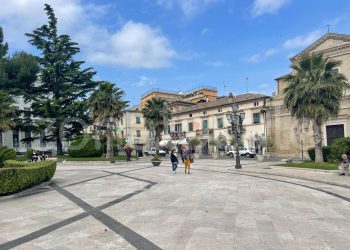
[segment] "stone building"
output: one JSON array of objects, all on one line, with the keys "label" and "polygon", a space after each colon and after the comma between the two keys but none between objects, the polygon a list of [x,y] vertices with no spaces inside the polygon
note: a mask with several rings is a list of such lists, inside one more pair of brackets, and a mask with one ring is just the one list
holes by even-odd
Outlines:
[{"label": "stone building", "polygon": [[[307,157],[307,149],[314,146],[312,135],[313,133],[311,124],[299,124],[297,120],[291,118],[290,113],[285,106],[283,102],[283,91],[287,84],[283,75],[276,79],[277,83],[277,92],[267,104],[267,134],[271,139],[274,146],[272,147],[274,155],[279,155],[297,157]],[[350,36],[341,34],[328,33],[306,48],[298,54],[291,58],[292,63],[299,58],[301,54],[308,53],[322,53],[326,56],[332,59],[341,61],[343,63],[336,69],[350,80]],[[342,99],[340,112],[338,116],[329,120],[323,127],[323,141],[324,145],[330,145],[334,139],[341,137],[346,137],[350,135],[349,129],[350,125],[350,91],[347,90]]]},{"label": "stone building", "polygon": [[269,97],[265,95],[259,94],[246,93],[241,95],[224,97],[217,98],[215,101],[200,103],[193,105],[186,105],[175,103],[171,105],[172,111],[172,117],[169,124],[170,125],[169,134],[163,136],[163,141],[170,140],[177,142],[183,139],[192,138],[198,138],[201,142],[201,154],[206,155],[210,154],[209,140],[214,139],[223,138],[229,144],[232,136],[229,132],[230,125],[226,118],[226,113],[231,112],[233,103],[239,104],[239,112],[245,112],[245,117],[243,124],[245,131],[242,135],[242,141],[245,147],[255,147],[253,138],[256,135],[266,136],[265,115],[265,105]]}]

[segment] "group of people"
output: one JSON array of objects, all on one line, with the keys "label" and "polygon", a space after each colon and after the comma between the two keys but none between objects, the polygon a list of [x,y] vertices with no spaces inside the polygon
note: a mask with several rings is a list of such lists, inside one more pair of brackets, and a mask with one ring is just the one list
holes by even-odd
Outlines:
[{"label": "group of people", "polygon": [[[188,154],[183,154],[183,153],[182,149],[180,152],[182,160],[185,166],[185,174],[190,174],[191,156]],[[172,165],[173,174],[176,174],[176,172],[178,165],[179,164],[178,159],[176,155],[175,150],[172,150],[171,153],[170,158]]]}]

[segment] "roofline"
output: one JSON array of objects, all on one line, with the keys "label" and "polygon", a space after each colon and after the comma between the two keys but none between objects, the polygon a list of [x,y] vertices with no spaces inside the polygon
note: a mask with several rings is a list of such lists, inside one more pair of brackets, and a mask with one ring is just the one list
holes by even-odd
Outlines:
[{"label": "roofline", "polygon": [[342,37],[346,37],[350,39],[350,35],[338,33],[334,33],[330,32],[331,33],[326,33],[326,34],[322,36],[311,44],[302,50],[302,51],[295,55],[290,58],[289,57],[290,61],[293,61],[302,54],[309,50],[310,49],[316,44],[322,41],[322,40],[326,40],[327,38],[337,36]]}]

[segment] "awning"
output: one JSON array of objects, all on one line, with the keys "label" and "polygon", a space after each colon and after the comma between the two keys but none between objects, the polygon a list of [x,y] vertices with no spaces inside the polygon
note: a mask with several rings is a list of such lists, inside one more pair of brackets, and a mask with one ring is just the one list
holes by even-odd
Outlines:
[{"label": "awning", "polygon": [[183,145],[188,145],[187,139],[185,138],[181,140],[178,142],[178,144]]},{"label": "awning", "polygon": [[169,140],[163,140],[159,142],[159,146],[162,146],[163,147],[167,145],[168,141]]}]

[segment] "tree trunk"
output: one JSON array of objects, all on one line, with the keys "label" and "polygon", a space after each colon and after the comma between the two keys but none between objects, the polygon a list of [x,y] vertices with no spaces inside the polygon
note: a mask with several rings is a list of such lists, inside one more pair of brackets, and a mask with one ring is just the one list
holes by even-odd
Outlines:
[{"label": "tree trunk", "polygon": [[56,151],[57,155],[63,155],[63,151],[62,147],[63,148],[61,139],[60,134],[61,133],[57,133],[56,137],[56,141],[57,153]]},{"label": "tree trunk", "polygon": [[159,155],[159,141],[160,133],[159,129],[156,129],[155,134],[155,142],[156,156],[158,159]]},{"label": "tree trunk", "polygon": [[315,162],[318,163],[322,163],[324,162],[322,150],[322,131],[321,124],[314,123],[313,129],[314,131],[314,135],[315,151]]},{"label": "tree trunk", "polygon": [[107,128],[107,145],[106,154],[106,158],[109,159],[113,157],[113,139],[112,132],[110,128]]}]

